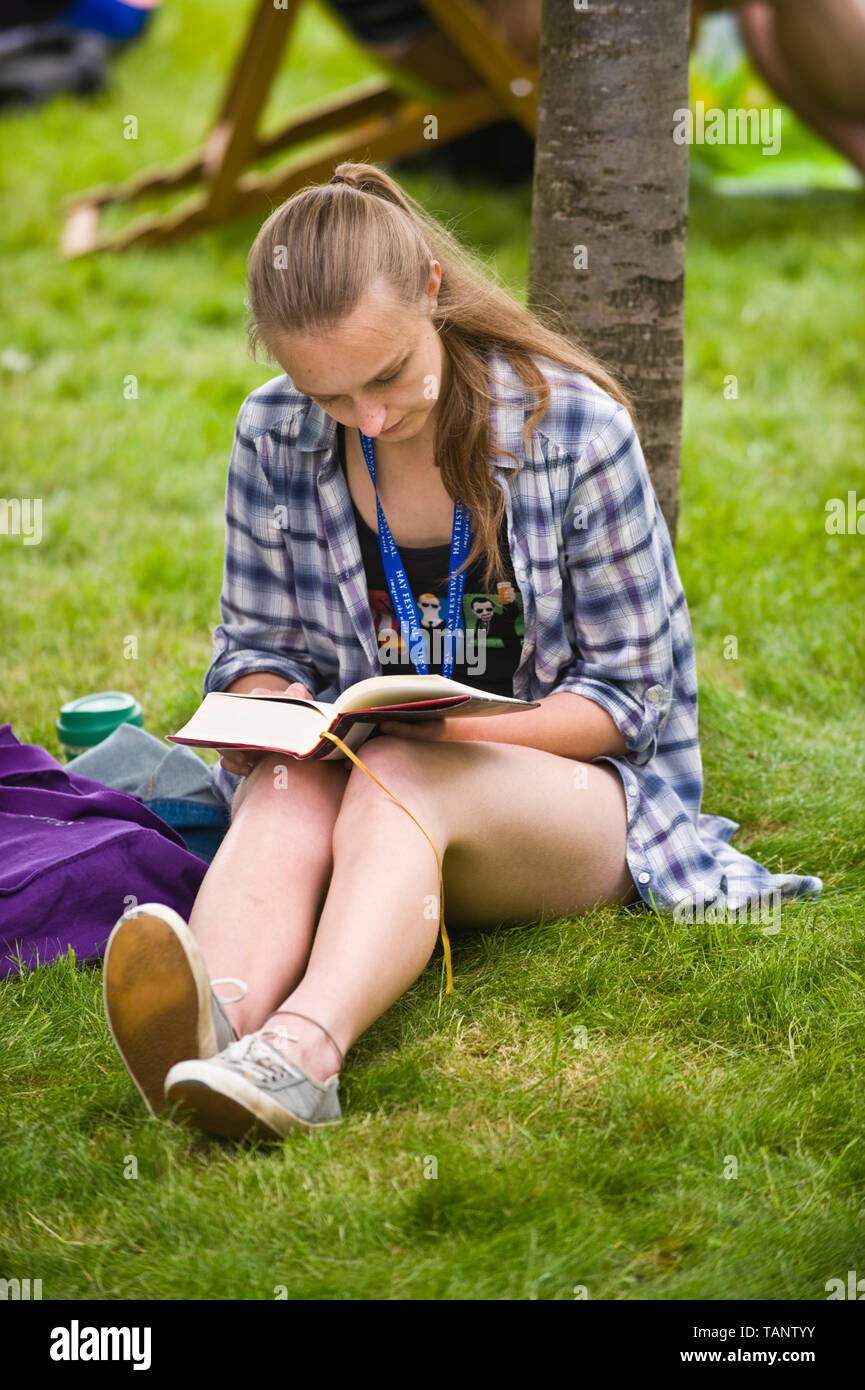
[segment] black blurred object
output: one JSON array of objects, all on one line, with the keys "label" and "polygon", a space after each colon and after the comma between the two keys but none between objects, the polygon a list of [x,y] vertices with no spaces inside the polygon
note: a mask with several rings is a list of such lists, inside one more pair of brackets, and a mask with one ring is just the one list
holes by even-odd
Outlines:
[{"label": "black blurred object", "polygon": [[105,90],[108,81],[107,69],[112,47],[110,40],[100,34],[80,30],[63,24],[46,22],[5,29],[0,26],[0,110],[35,107],[57,93],[72,92],[81,97]]},{"label": "black blurred object", "polygon": [[439,145],[430,142],[430,150],[394,161],[391,166],[395,172],[420,173],[431,170],[448,174],[454,178],[501,187],[517,186],[533,179],[535,142],[517,120],[504,119]]},{"label": "black blurred object", "polygon": [[[518,121],[504,118],[486,127],[431,147],[428,151],[395,161],[391,165],[394,171],[419,172],[430,169],[473,182],[486,182],[499,186],[513,186],[533,179],[534,141]],[[414,0],[330,0],[331,4],[358,39],[373,46],[400,40],[411,40],[436,28],[427,12]]]},{"label": "black blurred object", "polygon": [[64,11],[69,8],[69,0],[0,0],[0,30],[24,26],[31,26],[55,19]]},{"label": "black blurred object", "polygon": [[330,0],[332,7],[360,40],[372,45],[413,38],[435,27],[428,13],[414,0]]}]

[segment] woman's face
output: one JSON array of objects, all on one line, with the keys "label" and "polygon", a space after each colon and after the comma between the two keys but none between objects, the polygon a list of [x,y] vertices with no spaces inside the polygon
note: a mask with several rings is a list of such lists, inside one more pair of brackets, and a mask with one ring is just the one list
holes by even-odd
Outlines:
[{"label": "woman's face", "polygon": [[441,279],[441,264],[432,260],[428,287],[417,308],[407,308],[396,300],[389,284],[381,278],[336,329],[324,334],[272,334],[269,338],[270,349],[297,389],[347,428],[357,428],[370,437],[382,437],[393,443],[433,441],[436,404],[441,392],[447,359],[429,314],[436,303]]}]

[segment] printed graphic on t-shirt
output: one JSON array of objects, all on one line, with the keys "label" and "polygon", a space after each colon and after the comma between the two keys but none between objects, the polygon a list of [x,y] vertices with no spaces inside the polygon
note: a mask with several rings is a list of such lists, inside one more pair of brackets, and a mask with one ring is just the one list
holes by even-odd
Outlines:
[{"label": "printed graphic on t-shirt", "polygon": [[[491,658],[497,672],[505,669],[501,658],[507,653],[518,658],[524,631],[522,596],[509,580],[501,580],[493,592],[464,591],[462,607],[462,623],[455,640],[455,679],[459,668],[466,668],[479,678],[490,671]],[[427,665],[430,671],[441,669],[446,653],[447,596],[427,591],[413,595]],[[402,666],[413,669],[388,590],[370,589],[368,593],[383,668]]]},{"label": "printed graphic on t-shirt", "polygon": [[[520,663],[525,628],[522,602],[508,548],[507,519],[502,515],[498,534],[504,566],[491,593],[480,589],[484,564],[478,559],[466,570],[460,625],[454,639],[453,679],[491,693],[514,695],[513,678]],[[439,545],[426,547],[405,547],[402,554],[407,584],[412,595],[427,669],[431,673],[441,673],[447,656],[447,578],[450,546]],[[386,583],[377,528],[370,527],[351,498],[382,674],[402,675],[417,669],[410,657],[407,640],[402,635]],[[337,432],[340,466],[346,472],[344,433],[341,425]]]}]

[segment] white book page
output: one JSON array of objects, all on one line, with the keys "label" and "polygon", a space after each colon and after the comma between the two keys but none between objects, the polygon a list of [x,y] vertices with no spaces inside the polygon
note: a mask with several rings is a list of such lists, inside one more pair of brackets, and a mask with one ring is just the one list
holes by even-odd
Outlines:
[{"label": "white book page", "polygon": [[476,704],[491,701],[523,707],[527,702],[512,697],[492,694],[436,674],[408,674],[404,676],[371,677],[357,683],[342,693],[334,703],[333,708],[341,712],[367,709],[380,705],[400,704],[458,695],[470,696]]},{"label": "white book page", "polygon": [[280,698],[254,697],[255,705],[226,692],[210,692],[194,715],[174,737],[222,746],[251,746],[302,753],[308,752],[319,743],[321,733],[333,720],[332,706],[301,700],[288,701]]}]

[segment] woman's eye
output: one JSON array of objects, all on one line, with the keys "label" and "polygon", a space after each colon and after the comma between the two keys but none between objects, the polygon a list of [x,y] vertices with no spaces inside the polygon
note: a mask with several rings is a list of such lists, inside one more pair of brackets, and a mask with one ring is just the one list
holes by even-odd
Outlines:
[{"label": "woman's eye", "polygon": [[[387,384],[397,379],[401,374],[404,368],[405,364],[404,362],[389,378],[378,378],[375,384]],[[311,397],[315,402],[325,407],[333,403],[336,398],[330,397],[322,397]]]}]

